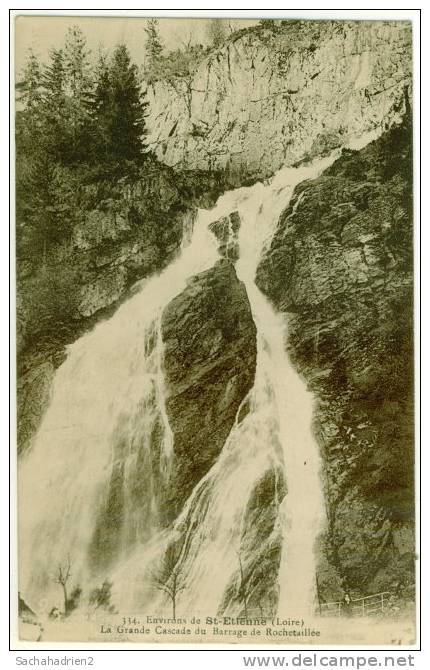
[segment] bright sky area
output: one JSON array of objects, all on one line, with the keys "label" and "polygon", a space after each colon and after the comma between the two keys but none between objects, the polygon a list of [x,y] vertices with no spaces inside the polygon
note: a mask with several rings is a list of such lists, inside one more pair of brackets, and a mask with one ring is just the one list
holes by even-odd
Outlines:
[{"label": "bright sky area", "polygon": [[[97,55],[100,45],[110,49],[122,41],[126,44],[132,58],[137,65],[142,65],[144,58],[144,47],[146,18],[127,18],[60,16],[21,16],[16,18],[15,39],[15,59],[16,71],[20,72],[25,62],[30,48],[43,61],[47,60],[50,49],[62,47],[68,27],[79,26],[86,36],[88,48]],[[191,39],[192,44],[207,44],[206,28],[208,19],[180,18],[159,19],[160,36],[167,50],[176,49]],[[225,19],[227,29],[235,30],[257,24],[258,20]]]}]

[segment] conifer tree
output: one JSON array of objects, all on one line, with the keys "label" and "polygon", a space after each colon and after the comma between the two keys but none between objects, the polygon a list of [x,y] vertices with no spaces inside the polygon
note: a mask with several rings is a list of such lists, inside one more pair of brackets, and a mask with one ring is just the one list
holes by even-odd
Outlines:
[{"label": "conifer tree", "polygon": [[16,120],[16,221],[18,234],[17,239],[17,254],[20,255],[31,235],[30,219],[34,216],[34,204],[32,200],[33,193],[30,186],[35,158],[45,152],[44,143],[44,133],[42,128],[43,116],[41,112],[42,92],[42,73],[40,65],[34,53],[30,50],[27,61],[22,73],[21,81],[16,86],[18,92]]},{"label": "conifer tree", "polygon": [[112,153],[118,161],[127,160],[137,160],[142,154],[145,131],[144,112],[147,104],[143,102],[139,80],[137,66],[131,63],[129,54],[126,46],[122,44],[117,46],[114,52],[110,69],[111,106],[111,114],[108,120],[109,130],[109,139]]},{"label": "conifer tree", "polygon": [[53,49],[50,54],[50,63],[45,67],[42,78],[43,89],[42,104],[42,108],[44,124],[44,137],[45,151],[51,158],[61,162],[70,145],[68,136],[67,117],[67,103],[65,87],[66,78],[63,49]]},{"label": "conifer tree", "polygon": [[65,76],[64,53],[62,49],[53,49],[50,53],[50,62],[45,68],[43,75],[44,94],[43,99],[48,112],[49,111],[54,115],[64,114],[66,94],[65,93]]},{"label": "conifer tree", "polygon": [[95,77],[94,88],[90,108],[90,113],[92,125],[92,149],[96,160],[109,159],[111,147],[110,138],[110,130],[112,122],[112,93],[108,58],[104,51],[100,51],[98,61],[95,70]]},{"label": "conifer tree", "polygon": [[146,51],[146,71],[152,72],[156,69],[160,62],[163,51],[163,45],[159,33],[159,25],[157,19],[149,19],[144,30],[146,34],[145,53]]},{"label": "conifer tree", "polygon": [[17,187],[28,175],[28,168],[32,155],[36,152],[42,136],[41,125],[43,116],[41,112],[42,92],[42,72],[39,61],[30,49],[26,65],[22,72],[22,76],[16,87],[18,94],[17,100],[16,131],[17,173]]},{"label": "conifer tree", "polygon": [[81,30],[75,26],[69,29],[67,33],[64,51],[64,64],[70,90],[72,96],[85,99],[90,85],[89,81],[90,77],[89,64],[89,53],[86,47],[86,40]]},{"label": "conifer tree", "polygon": [[30,49],[26,65],[23,70],[21,80],[17,86],[19,96],[18,100],[26,112],[34,112],[41,101],[42,71],[38,60],[33,51]]},{"label": "conifer tree", "polygon": [[78,27],[74,26],[68,30],[64,51],[64,70],[66,79],[65,84],[67,96],[67,113],[71,143],[70,159],[82,159],[85,155],[88,145],[90,128],[89,127],[90,116],[89,111],[92,85],[89,64],[89,53],[86,47],[86,40],[82,32]]}]

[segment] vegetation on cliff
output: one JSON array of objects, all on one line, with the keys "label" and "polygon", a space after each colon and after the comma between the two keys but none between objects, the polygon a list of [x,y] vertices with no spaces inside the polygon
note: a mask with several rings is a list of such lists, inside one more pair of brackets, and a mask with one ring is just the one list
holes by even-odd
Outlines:
[{"label": "vegetation on cliff", "polygon": [[129,256],[133,242],[145,243],[147,261],[139,268],[141,249],[134,249],[127,277],[117,292],[165,261],[180,241],[182,234],[181,216],[192,208],[194,199],[222,191],[224,181],[216,174],[175,173],[156,161],[145,145],[145,102],[137,67],[131,61],[125,44],[118,45],[111,56],[102,51],[94,63],[87,49],[84,36],[77,27],[68,32],[63,48],[51,51],[49,62],[44,65],[30,52],[26,66],[17,84],[18,101],[16,123],[16,231],[18,294],[18,349],[22,351],[43,340],[54,338],[75,319],[87,316],[115,300],[82,306],[83,293],[95,270],[102,272],[114,259],[115,246],[118,253],[126,244]]},{"label": "vegetation on cliff", "polygon": [[[413,531],[412,170],[410,117],[360,152],[348,151],[318,179],[300,184],[281,220],[271,246],[258,271],[258,283],[279,310],[289,315],[289,347],[291,356],[317,398],[315,428],[323,453],[328,530],[321,542],[318,588],[321,600],[335,600],[348,591],[357,596],[385,589],[408,599],[413,593],[414,544]],[[17,246],[19,374],[18,393],[20,445],[25,449],[38,425],[48,398],[54,370],[64,356],[64,347],[117,305],[135,281],[164,267],[178,250],[187,221],[191,221],[196,203],[207,206],[227,187],[227,177],[211,173],[183,172],[158,163],[146,146],[146,100],[142,94],[138,72],[123,44],[91,65],[83,34],[72,28],[63,49],[53,51],[45,67],[31,54],[19,87],[20,107],[17,116]],[[239,222],[234,213],[212,224],[224,260],[198,276],[164,310],[162,325],[165,352],[168,420],[175,434],[175,460],[171,483],[160,504],[164,524],[172,521],[195,486],[216,461],[255,375],[255,328],[244,288],[234,273]],[[242,54],[281,42],[276,55],[280,83],[291,64],[290,35],[307,70],[303,82],[292,79],[283,97],[287,111],[277,114],[283,133],[270,121],[270,130],[281,144],[276,160],[309,159],[343,142],[343,125],[318,134],[305,152],[287,154],[293,137],[302,151],[305,135],[318,125],[293,105],[308,105],[308,87],[320,85],[320,72],[313,65],[319,26],[290,22],[280,26],[264,21],[261,26],[236,33],[228,42],[254,31],[259,38],[258,46],[242,44]],[[281,543],[274,526],[276,473],[272,471],[254,490],[244,521],[255,530],[244,549],[256,557],[243,567],[239,555],[237,575],[228,588],[224,604],[237,600],[268,611],[276,600],[274,575],[279,564]],[[239,123],[234,105],[228,111],[226,127],[214,138],[209,161],[197,165],[225,165],[211,159],[225,154],[227,174],[231,155],[242,156],[242,138],[249,131],[249,153],[243,155],[247,173],[232,170],[229,179],[250,179],[274,170],[274,139],[252,129],[268,116],[266,105],[274,106],[274,95],[260,94],[252,103],[262,107]],[[147,81],[191,75],[211,49],[195,45],[165,55],[153,21],[147,29]],[[219,106],[236,98],[223,92],[219,102],[219,73],[233,84],[230,68],[247,61],[230,50],[211,63],[215,86],[193,91],[215,101],[216,122],[200,120],[178,136],[195,143],[193,151],[178,142],[172,155],[197,155],[197,141],[207,152],[209,132],[220,122]],[[117,518],[108,507],[109,525],[102,526],[94,544],[108,555],[106,537],[117,534]],[[263,83],[274,63],[251,56],[250,78]],[[164,123],[161,145],[174,143],[180,117]],[[359,109],[368,111],[369,101],[381,93],[361,84]],[[211,40],[215,50],[227,40],[218,27]],[[398,98],[386,102],[388,116],[400,109]],[[294,109],[299,125],[284,125]],[[191,120],[191,97],[186,97],[186,120]],[[333,100],[321,86],[318,100]],[[354,55],[365,70],[365,51]],[[329,28],[339,35],[343,25],[332,23]],[[268,161],[262,173],[262,142]],[[305,69],[291,67],[294,77]],[[159,435],[154,431],[155,452]]]},{"label": "vegetation on cliff", "polygon": [[78,28],[69,29],[63,50],[52,50],[48,65],[42,66],[32,52],[18,87],[20,107],[17,113],[16,134],[17,212],[17,242],[18,280],[32,276],[20,294],[22,308],[32,323],[33,334],[45,329],[58,328],[58,322],[69,318],[76,310],[78,297],[75,290],[79,282],[77,269],[66,263],[61,272],[56,261],[61,249],[71,242],[76,225],[84,219],[87,212],[110,197],[120,179],[134,181],[147,172],[150,161],[144,154],[144,120],[145,103],[141,96],[136,66],[131,63],[126,46],[119,45],[109,60],[102,54],[95,67],[91,67],[84,37]]},{"label": "vegetation on cliff", "polygon": [[179,248],[184,229],[198,205],[209,205],[226,187],[224,178],[217,173],[177,172],[157,161],[145,145],[145,99],[141,92],[140,77],[124,45],[119,45],[111,55],[102,52],[97,61],[92,61],[81,32],[73,27],[68,33],[63,49],[52,51],[49,62],[44,65],[31,53],[17,86],[18,100],[16,122],[16,202],[18,389],[19,443],[24,449],[37,426],[48,397],[52,373],[64,358],[64,348],[116,306],[135,282],[166,265]]},{"label": "vegetation on cliff", "polygon": [[411,121],[408,115],[403,122],[360,151],[343,151],[341,158],[318,179],[300,184],[282,217],[271,247],[258,272],[258,282],[278,308],[289,315],[289,347],[292,357],[318,399],[315,427],[323,453],[329,528],[327,542],[329,563],[337,569],[338,583],[329,567],[319,575],[322,596],[336,600],[341,583],[346,590],[364,594],[385,589],[411,597],[414,583],[413,389],[412,178]]}]

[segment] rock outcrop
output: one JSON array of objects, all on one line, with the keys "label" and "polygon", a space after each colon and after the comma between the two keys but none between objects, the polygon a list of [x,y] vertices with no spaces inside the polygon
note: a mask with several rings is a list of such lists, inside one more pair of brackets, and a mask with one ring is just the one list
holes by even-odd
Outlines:
[{"label": "rock outcrop", "polygon": [[148,86],[148,139],[159,160],[175,168],[224,169],[240,181],[244,178],[261,178],[272,174],[282,166],[293,164],[310,152],[318,153],[324,145],[338,146],[350,137],[389,124],[404,112],[404,90],[411,85],[411,26],[409,22],[289,21],[277,29],[258,27],[236,32],[221,48],[211,53],[191,76],[154,82]]},{"label": "rock outcrop", "polygon": [[260,617],[273,616],[277,610],[279,591],[278,573],[280,564],[283,540],[281,527],[279,523],[279,506],[286,493],[286,489],[283,471],[277,466],[264,473],[251,494],[245,514],[236,572],[226,590],[220,609],[222,613],[235,606],[241,608],[241,615],[245,616],[244,600],[246,599],[246,607]]},{"label": "rock outcrop", "polygon": [[[321,448],[328,522],[326,533],[319,541],[318,591],[322,600],[335,601],[346,592],[359,595],[386,590],[405,598],[413,598],[414,579],[412,191],[410,101],[411,24],[405,22],[290,21],[275,29],[258,27],[237,32],[204,59],[192,76],[154,82],[147,87],[149,143],[161,164],[153,161],[153,175],[106,185],[106,193],[85,194],[90,205],[82,211],[69,239],[44,260],[20,259],[18,266],[19,414],[19,447],[26,450],[46,407],[54,371],[65,357],[65,347],[120,305],[136,281],[162,269],[173,259],[198,206],[209,207],[225,189],[272,175],[279,167],[305,162],[373,129],[385,129],[383,136],[360,151],[347,151],[317,180],[300,183],[281,218],[272,243],[258,269],[257,283],[278,309],[289,316],[289,354],[317,400],[313,427]],[[159,502],[162,525],[176,518],[193,489],[215,463],[255,377],[256,331],[245,289],[236,276],[238,218],[234,213],[212,224],[222,258],[215,266],[190,280],[185,290],[167,305],[162,317],[167,415],[175,440],[170,481]],[[276,582],[282,539],[276,526],[278,489],[275,469],[262,475],[244,514],[243,575],[238,569],[227,590],[221,610],[239,601],[241,579],[255,611],[271,612],[277,599]],[[108,507],[109,526],[101,525],[99,535],[116,537],[119,522]],[[120,469],[111,476],[112,501],[123,483]],[[151,465],[144,461],[135,474],[142,488]],[[38,319],[45,296],[50,310],[46,323]],[[56,268],[61,269],[57,291],[51,290]],[[151,438],[158,446],[160,426],[156,423]]]},{"label": "rock outcrop", "polygon": [[[41,264],[39,257],[19,258],[17,271],[18,291],[17,328],[18,349],[20,446],[25,449],[47,402],[51,375],[65,357],[64,347],[109,313],[125,298],[134,282],[166,266],[177,251],[184,231],[194,216],[196,206],[210,206],[221,192],[234,185],[275,173],[277,168],[339,145],[351,135],[390,123],[405,112],[405,91],[410,85],[410,24],[402,22],[314,22],[290,21],[273,30],[258,26],[234,33],[223,46],[204,59],[192,77],[157,81],[148,87],[148,139],[159,160],[173,169],[150,160],[148,174],[99,186],[90,186],[81,200],[88,202],[75,216],[72,236]],[[224,240],[227,225],[234,228],[234,220],[219,223],[220,251],[235,261],[236,244]],[[206,172],[186,172],[190,168]]]},{"label": "rock outcrop", "polygon": [[210,207],[222,191],[228,188],[222,175],[193,173],[179,174],[150,160],[140,177],[99,185],[99,192],[93,192],[89,186],[86,196],[88,205],[82,209],[73,228],[71,241],[66,241],[51,252],[44,265],[39,257],[19,258],[17,268],[18,297],[17,320],[18,364],[18,438],[19,450],[25,450],[38,427],[49,400],[50,386],[54,372],[64,359],[66,345],[71,343],[100,320],[109,316],[130,293],[135,282],[165,267],[177,252],[199,206]]},{"label": "rock outcrop", "polygon": [[337,600],[340,587],[360,595],[385,590],[412,596],[414,583],[413,391],[412,185],[411,127],[408,119],[359,152],[347,151],[318,179],[301,183],[281,219],[271,246],[258,271],[258,283],[279,309],[289,315],[289,353],[318,400],[314,427],[322,450],[328,516],[325,567],[319,571],[320,595],[327,600]]},{"label": "rock outcrop", "polygon": [[170,513],[179,511],[194,487],[214,463],[234,423],[240,404],[253,385],[256,361],[256,330],[245,288],[237,278],[232,263],[221,259],[213,268],[195,276],[184,291],[169,303],[162,316],[166,389],[166,408],[170,426],[174,436],[174,460],[170,495],[166,505]]},{"label": "rock outcrop", "polygon": [[239,257],[239,248],[238,235],[240,227],[240,218],[238,212],[232,212],[232,213],[210,224],[209,228],[218,240],[219,244],[218,251],[221,256],[233,262],[237,261]]}]

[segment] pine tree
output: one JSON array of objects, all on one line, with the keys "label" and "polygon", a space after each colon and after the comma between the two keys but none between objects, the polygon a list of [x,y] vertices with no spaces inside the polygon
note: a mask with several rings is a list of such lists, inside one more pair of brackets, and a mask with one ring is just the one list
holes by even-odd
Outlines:
[{"label": "pine tree", "polygon": [[100,51],[98,61],[95,70],[95,83],[90,108],[90,112],[92,127],[92,150],[97,161],[109,158],[110,150],[110,130],[112,122],[112,93],[108,58],[105,52]]},{"label": "pine tree", "polygon": [[43,130],[44,134],[43,139],[46,153],[52,158],[61,162],[70,148],[69,136],[69,130],[67,126],[67,102],[65,86],[66,84],[66,77],[63,50],[53,49],[50,55],[51,59],[49,65],[47,65],[43,73],[42,80],[44,90],[42,98],[42,108],[44,124]]},{"label": "pine tree", "polygon": [[38,60],[33,51],[30,49],[26,65],[23,70],[21,80],[17,86],[19,95],[18,100],[26,112],[33,112],[41,102],[41,97],[42,75],[41,68]]},{"label": "pine tree", "polygon": [[144,112],[147,104],[142,99],[137,67],[131,63],[126,45],[119,45],[114,52],[110,72],[111,102],[111,115],[108,121],[109,129],[109,140],[113,156],[120,161],[125,160],[135,160],[142,156],[143,142],[145,133]]},{"label": "pine tree", "polygon": [[159,25],[157,19],[148,19],[147,25],[144,29],[146,36],[145,50],[146,56],[146,71],[152,72],[156,69],[160,62],[163,51],[163,47],[159,33]]},{"label": "pine tree", "polygon": [[[42,73],[40,65],[34,53],[30,50],[26,65],[23,70],[21,80],[17,83],[18,101],[16,119],[16,170],[17,192],[20,192],[22,187],[24,196],[32,157],[37,150],[43,135],[41,131],[43,116],[41,112],[42,92]],[[17,217],[22,209],[25,198],[21,198],[17,203]]]},{"label": "pine tree", "polygon": [[41,87],[40,102],[30,110],[24,110],[24,115],[17,125],[17,198],[19,202],[17,209],[17,225],[20,232],[20,249],[31,249],[46,259],[48,248],[64,240],[69,233],[72,225],[70,214],[73,208],[73,198],[76,191],[62,166],[70,160],[71,133],[66,86],[64,55],[62,50],[52,50],[49,64],[44,68],[41,78]]},{"label": "pine tree", "polygon": [[51,62],[45,68],[42,79],[44,88],[44,94],[43,98],[46,108],[50,110],[52,114],[56,115],[64,113],[66,96],[65,91],[65,81],[66,77],[64,61],[64,53],[62,49],[53,49],[50,53]]},{"label": "pine tree", "polygon": [[33,53],[29,52],[27,62],[23,70],[21,79],[16,86],[18,94],[17,102],[16,125],[16,213],[17,239],[17,255],[20,256],[25,250],[30,230],[29,221],[34,211],[34,206],[32,202],[32,193],[29,185],[34,157],[39,151],[40,140],[43,136],[41,129],[41,92],[42,76],[40,65]]},{"label": "pine tree", "polygon": [[86,46],[86,40],[81,30],[75,26],[69,29],[67,33],[64,51],[64,64],[71,95],[84,100],[90,86],[89,55]]},{"label": "pine tree", "polygon": [[65,83],[67,95],[67,114],[72,145],[70,158],[78,160],[83,158],[87,150],[90,130],[89,126],[90,118],[89,110],[91,101],[91,94],[92,84],[90,76],[89,59],[89,53],[86,47],[86,40],[82,32],[78,27],[74,26],[68,30],[64,52],[64,70],[66,79]]}]

